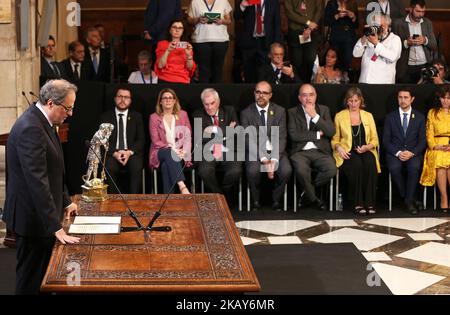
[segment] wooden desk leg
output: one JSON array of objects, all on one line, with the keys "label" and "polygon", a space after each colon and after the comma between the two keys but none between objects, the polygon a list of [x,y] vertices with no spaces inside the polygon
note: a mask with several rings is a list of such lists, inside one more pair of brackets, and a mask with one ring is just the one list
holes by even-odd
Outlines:
[{"label": "wooden desk leg", "polygon": [[4,241],[4,246],[11,248],[15,248],[16,246],[16,241],[14,232],[11,231],[7,229],[6,235]]}]

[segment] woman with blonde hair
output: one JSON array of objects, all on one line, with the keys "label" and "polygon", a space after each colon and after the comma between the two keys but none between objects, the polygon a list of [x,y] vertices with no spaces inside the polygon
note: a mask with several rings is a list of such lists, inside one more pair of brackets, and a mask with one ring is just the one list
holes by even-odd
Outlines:
[{"label": "woman with blonde hair", "polygon": [[172,193],[171,189],[175,182],[178,184],[179,189],[182,194],[188,194],[190,193],[184,182],[185,180],[182,170],[183,162],[188,166],[192,166],[191,159],[191,127],[187,113],[182,110],[176,92],[167,88],[160,91],[157,101],[156,108],[156,112],[151,115],[149,126],[151,142],[149,165],[150,169],[155,169],[160,168],[162,174],[164,193]]},{"label": "woman with blonde hair", "polygon": [[449,208],[448,194],[447,189],[450,184],[450,85],[445,85],[437,93],[440,101],[439,106],[430,110],[427,117],[426,130],[426,135],[428,147],[425,155],[423,169],[420,181],[420,184],[424,186],[433,186],[436,181],[440,192],[440,207],[443,212],[448,212]]},{"label": "woman with blonde hair", "polygon": [[332,139],[331,143],[333,151],[333,155],[336,161],[336,165],[344,174],[348,182],[348,199],[352,204],[353,211],[358,214],[372,214],[376,213],[375,203],[376,199],[377,173],[380,173],[380,167],[377,149],[379,142],[375,122],[371,113],[364,110],[365,106],[364,102],[364,98],[360,89],[356,87],[352,87],[346,92],[344,104],[347,108],[337,113],[335,117],[335,124],[336,132]]}]

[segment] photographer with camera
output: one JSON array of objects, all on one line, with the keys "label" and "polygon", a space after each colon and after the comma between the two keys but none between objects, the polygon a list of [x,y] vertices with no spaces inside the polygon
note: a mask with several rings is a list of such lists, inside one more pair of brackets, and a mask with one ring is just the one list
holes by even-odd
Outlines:
[{"label": "photographer with camera", "polygon": [[450,83],[450,81],[446,80],[446,79],[448,75],[448,68],[446,64],[441,60],[438,59],[433,61],[431,66],[422,68],[421,71],[421,78],[418,83],[419,84],[429,83],[436,84],[446,84]]},{"label": "photographer with camera", "polygon": [[422,76],[422,69],[427,66],[430,65],[438,48],[436,38],[434,34],[432,22],[428,19],[424,17],[426,10],[424,0],[410,0],[410,13],[403,19],[396,20],[393,26],[394,32],[400,36],[403,45],[401,57],[397,65],[397,83],[417,83]]},{"label": "photographer with camera", "polygon": [[359,83],[382,84],[395,84],[396,66],[397,61],[400,57],[401,51],[401,38],[390,31],[391,20],[389,16],[378,13],[374,17],[375,25],[366,25],[363,32],[364,34],[357,42],[353,50],[353,56],[357,59],[362,57],[361,68]]}]

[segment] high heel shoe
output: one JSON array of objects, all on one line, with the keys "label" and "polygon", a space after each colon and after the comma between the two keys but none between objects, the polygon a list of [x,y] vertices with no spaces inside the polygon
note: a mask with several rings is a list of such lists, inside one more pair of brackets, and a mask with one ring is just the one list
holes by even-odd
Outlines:
[{"label": "high heel shoe", "polygon": [[367,214],[366,209],[365,209],[361,206],[357,206],[354,208],[354,212],[357,214],[361,215],[365,215]]},{"label": "high heel shoe", "polygon": [[371,206],[367,208],[368,215],[369,214],[376,214],[376,209],[373,207]]}]

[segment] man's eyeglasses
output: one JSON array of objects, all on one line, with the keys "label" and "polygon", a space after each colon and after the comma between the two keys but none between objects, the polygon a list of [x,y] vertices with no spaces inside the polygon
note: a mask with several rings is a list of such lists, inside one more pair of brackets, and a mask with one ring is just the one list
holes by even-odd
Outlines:
[{"label": "man's eyeglasses", "polygon": [[132,98],[130,96],[118,95],[115,97],[119,99],[123,99],[128,100]]},{"label": "man's eyeglasses", "polygon": [[256,90],[253,92],[257,95],[262,95],[267,96],[271,94],[272,92],[263,91],[257,90]]},{"label": "man's eyeglasses", "polygon": [[67,106],[63,104],[56,104],[55,102],[55,105],[60,106],[62,106],[66,112],[67,113],[69,113],[73,111],[74,107],[75,106]]}]

